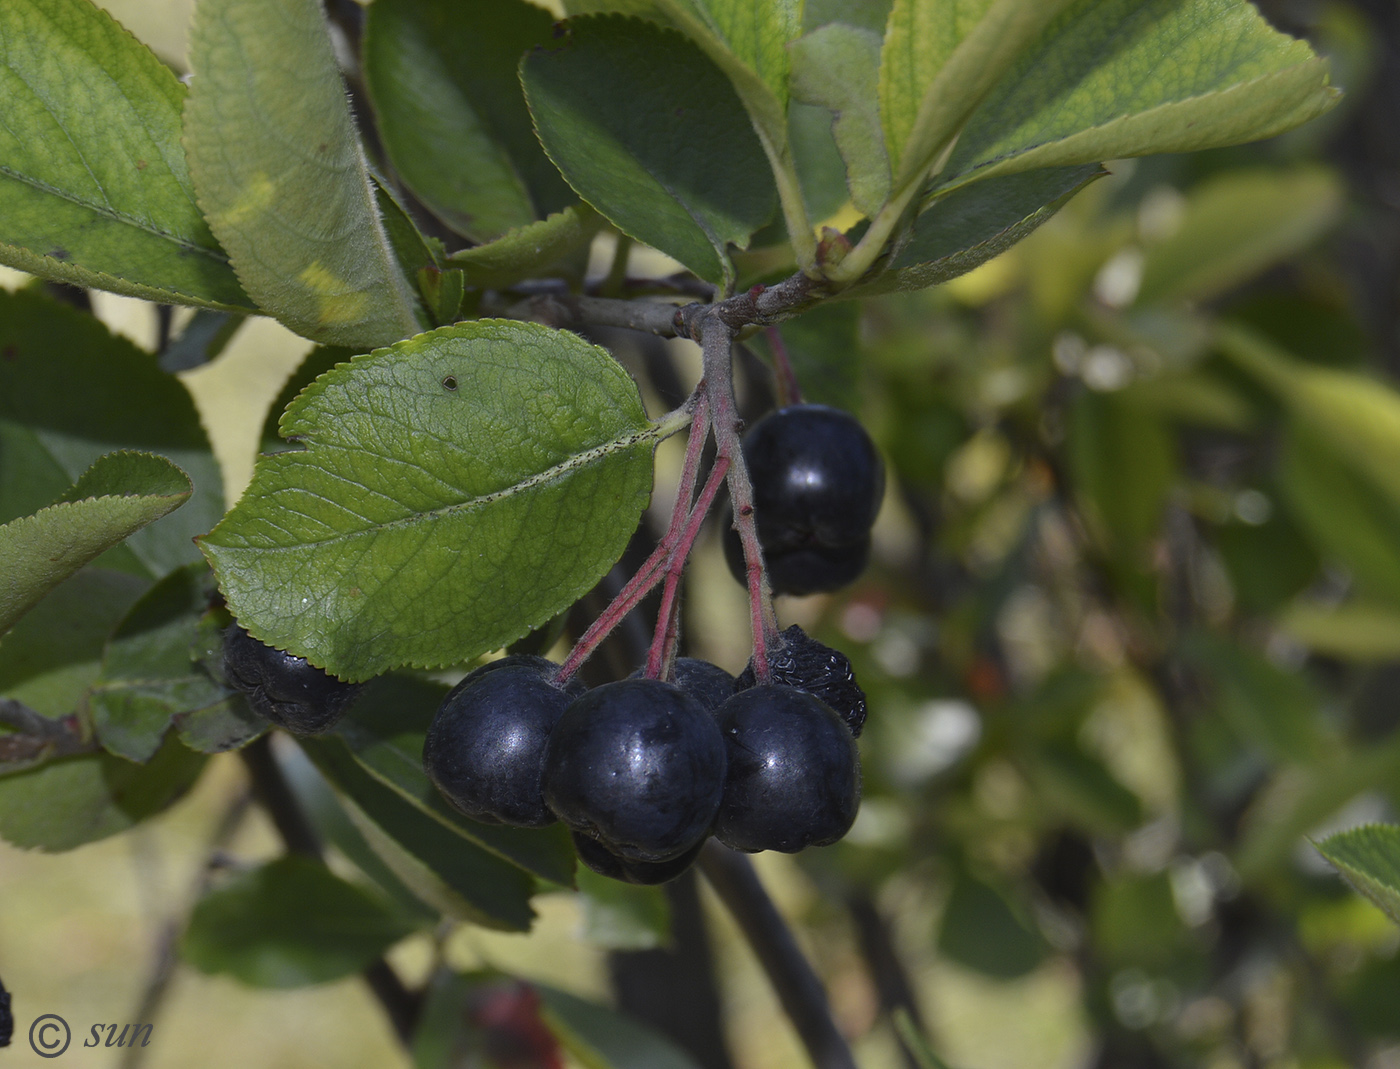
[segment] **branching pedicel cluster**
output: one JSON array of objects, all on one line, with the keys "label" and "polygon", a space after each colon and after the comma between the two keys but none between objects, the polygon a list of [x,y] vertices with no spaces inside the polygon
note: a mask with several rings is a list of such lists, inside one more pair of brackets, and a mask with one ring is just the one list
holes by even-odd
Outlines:
[{"label": "branching pedicel cluster", "polygon": [[[529,828],[565,822],[583,862],[601,874],[638,884],[664,883],[689,867],[710,834],[734,849],[794,851],[838,841],[853,824],[861,795],[857,738],[866,716],[865,698],[845,657],[793,627],[779,633],[771,594],[837,590],[863,571],[884,485],[883,465],[868,435],[854,418],[836,409],[798,403],[772,413],[739,440],[729,353],[733,332],[721,305],[685,324],[701,332],[706,375],[685,407],[692,423],[675,511],[661,543],[560,665],[535,656],[509,656],[470,673],[444,699],[425,740],[424,770],[445,798],[471,819]],[[731,568],[749,592],[755,654],[738,680],[708,662],[677,657],[680,578],[703,522],[726,480],[733,508],[725,545]],[[225,673],[261,714],[294,733],[319,733],[331,728],[358,692],[303,660],[263,645],[235,625],[226,636]],[[662,585],[661,605],[647,662],[632,678],[588,690],[574,676],[581,664],[621,620],[657,585]],[[702,486],[699,479],[701,453],[711,431],[717,442],[717,458]]]}]

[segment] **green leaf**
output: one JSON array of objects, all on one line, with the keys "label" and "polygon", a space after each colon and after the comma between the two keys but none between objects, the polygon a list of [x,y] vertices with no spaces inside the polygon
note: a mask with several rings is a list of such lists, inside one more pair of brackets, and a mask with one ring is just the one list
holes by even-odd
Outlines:
[{"label": "green leaf", "polygon": [[890,189],[890,168],[881,126],[877,88],[881,42],[879,35],[836,22],[823,27],[792,43],[792,91],[795,99],[827,108],[834,114],[833,135],[846,166],[851,198],[857,209],[871,216],[884,204]]},{"label": "green leaf", "polygon": [[1400,773],[1400,745],[1389,739],[1381,745],[1373,743],[1332,759],[1316,758],[1306,765],[1292,765],[1280,779],[1260,793],[1243,820],[1241,842],[1234,859],[1238,873],[1247,884],[1262,880],[1276,881],[1276,869],[1287,861],[1304,836],[1333,815],[1359,793],[1391,784]]},{"label": "green leaf", "polygon": [[231,975],[246,984],[262,987],[287,988],[320,983],[356,974],[376,960],[386,949],[415,930],[412,922],[367,892],[334,875],[318,860],[290,854],[233,877],[226,885],[205,895],[195,906],[180,945],[182,959],[205,973]]},{"label": "green leaf", "polygon": [[295,747],[278,748],[274,751],[276,759],[301,807],[313,824],[318,835],[348,859],[405,913],[429,924],[437,923],[441,915],[439,910],[429,907],[411,891],[374,851],[358,829],[333,789],[302,750]]},{"label": "green leaf", "polygon": [[[108,751],[135,761],[145,761],[155,752],[172,723],[180,724],[182,741],[201,752],[215,752],[246,743],[266,729],[264,721],[252,715],[240,697],[234,696],[196,662],[202,618],[207,609],[213,584],[206,565],[200,563],[173,572],[144,595],[121,622],[106,645],[101,674],[87,694],[86,704],[99,740]],[[215,722],[227,737],[213,738]]]},{"label": "green leaf", "polygon": [[468,6],[448,0],[380,0],[369,7],[364,38],[364,74],[377,115],[379,133],[394,168],[418,198],[453,229],[477,242],[487,242],[566,207],[573,200],[571,191],[542,152],[532,132],[516,69],[523,53],[551,41],[553,21],[548,12],[519,0],[503,0]]},{"label": "green leaf", "polygon": [[1277,626],[1290,637],[1317,653],[1347,661],[1382,662],[1400,659],[1400,610],[1386,605],[1359,601],[1350,601],[1341,605],[1300,600],[1287,607],[1276,620]]},{"label": "green leaf", "polygon": [[1174,443],[1171,435],[1132,389],[1111,394],[1083,392],[1072,406],[1069,423],[1069,454],[1081,508],[1101,536],[1120,549],[1136,552],[1157,530],[1175,473]]},{"label": "green leaf", "polygon": [[960,276],[1000,254],[1050,219],[1072,196],[1108,172],[1094,164],[1076,167],[1056,168],[992,179],[957,191],[938,200],[919,215],[906,242],[898,250],[885,271],[871,281],[840,292],[840,300],[926,288]]},{"label": "green leaf", "polygon": [[269,722],[250,708],[242,692],[230,686],[223,672],[224,632],[229,623],[228,613],[222,608],[206,610],[199,619],[188,651],[198,671],[218,683],[222,689],[222,700],[175,713],[174,721],[178,737],[188,747],[199,752],[212,754],[240,748],[270,729]]},{"label": "green leaf", "polygon": [[190,788],[201,772],[206,758],[169,739],[146,765],[102,753],[60,759],[26,771],[0,778],[0,836],[15,846],[49,852],[63,851],[119,833],[169,806]]},{"label": "green leaf", "polygon": [[1092,834],[1101,835],[1123,835],[1139,825],[1143,818],[1142,805],[1137,796],[1117,780],[1102,763],[1071,744],[1048,742],[1035,747],[1023,756],[1027,772],[1042,803]]},{"label": "green leaf", "polygon": [[6,631],[47,593],[107,549],[185,502],[193,489],[188,477],[166,459],[143,453],[125,452],[102,457],[59,502],[37,513],[0,526],[0,631]]},{"label": "green leaf", "polygon": [[669,429],[648,423],[635,384],[606,352],[573,334],[533,324],[487,320],[446,327],[340,365],[304,391],[282,417],[281,432],[306,448],[261,458],[248,493],[201,543],[238,621],[263,642],[294,652],[346,680],[364,680],[398,666],[436,667],[455,664],[505,645],[548,619],[588,590],[620,555],[650,494],[652,447]]},{"label": "green leaf", "polygon": [[1298,422],[1322,438],[1337,456],[1373,483],[1392,502],[1400,508],[1400,391],[1363,374],[1303,363],[1246,328],[1227,323],[1218,329],[1216,341],[1223,354],[1278,396]]},{"label": "green leaf", "polygon": [[580,866],[577,873],[582,919],[582,935],[591,945],[612,950],[641,950],[669,945],[671,934],[671,912],[668,898],[660,887],[631,885],[593,872],[585,866]]},{"label": "green leaf", "polygon": [[1030,4],[1015,0],[974,0],[953,4],[933,0],[896,0],[887,23],[879,74],[880,113],[898,188],[921,181],[966,117],[1009,68],[1013,61],[1069,1],[1059,0]]},{"label": "green leaf", "polygon": [[570,21],[568,35],[556,49],[529,54],[522,63],[521,73],[535,126],[546,151],[576,191],[623,232],[670,255],[708,281],[728,284],[734,277],[726,246],[746,247],[750,236],[770,219],[774,203],[774,186],[760,147],[726,78],[700,50],[680,35],[648,24],[612,16]]},{"label": "green leaf", "polygon": [[61,718],[76,712],[87,688],[98,677],[106,640],[129,609],[149,586],[149,581],[124,572],[93,567],[84,569],[57,587],[0,639],[0,693],[19,701],[48,718]]},{"label": "green leaf", "polygon": [[414,292],[399,266],[383,222],[318,0],[201,0],[191,28],[190,61],[194,76],[185,111],[185,142],[200,207],[231,259],[245,288],[262,309],[298,333],[319,341],[365,348],[398,340],[421,329]]},{"label": "green leaf", "polygon": [[190,476],[195,486],[193,497],[179,510],[133,535],[125,544],[104,557],[101,563],[153,578],[200,558],[192,537],[208,530],[225,513],[221,477],[194,405],[181,381],[160,369],[155,357],[113,334],[92,317],[36,292],[0,292],[0,521],[32,513],[52,502],[104,454],[128,448],[163,455]]},{"label": "green leaf", "polygon": [[1322,700],[1302,675],[1282,670],[1262,656],[1214,634],[1200,630],[1189,635],[1183,647],[1188,657],[1206,670],[1202,675],[1213,683],[1217,698],[1216,708],[1242,740],[1260,748],[1272,761],[1306,763],[1335,753],[1337,742],[1322,730],[1321,710]]},{"label": "green leaf", "polygon": [[[1023,52],[963,127],[949,161],[937,179],[939,188],[950,189],[988,176],[1045,167],[1080,164],[1151,153],[1189,152],[1273,136],[1317,116],[1335,104],[1339,94],[1328,86],[1328,67],[1306,44],[1274,31],[1246,0],[1075,0],[1049,25],[1036,33],[1033,46]],[[1053,6],[1000,0],[992,11],[1021,7],[1026,12],[1042,12]],[[950,60],[927,95],[934,98],[957,62]],[[990,13],[959,51],[992,20]]]},{"label": "green leaf", "polygon": [[1355,889],[1377,905],[1394,921],[1400,925],[1400,828],[1380,825],[1367,825],[1333,835],[1315,844],[1318,850]]},{"label": "green leaf", "polygon": [[1247,280],[1274,263],[1306,248],[1338,220],[1344,198],[1340,182],[1332,173],[1317,167],[1287,172],[1268,170],[1235,170],[1219,176],[1191,190],[1181,225],[1168,237],[1147,247],[1137,303],[1208,298]]},{"label": "green leaf", "polygon": [[335,730],[350,749],[358,763],[378,781],[463,838],[546,880],[568,886],[574,881],[575,857],[567,831],[560,825],[542,829],[526,829],[480,823],[464,817],[447,803],[424,773],[422,755],[425,733],[450,687],[404,676],[391,675],[371,682]]},{"label": "green leaf", "polygon": [[695,1063],[663,1036],[610,1009],[585,1001],[561,990],[541,984],[535,984],[543,1003],[542,1016],[565,1049],[587,1069],[696,1069]]},{"label": "green leaf", "polygon": [[1400,606],[1400,503],[1354,466],[1332,440],[1305,425],[1291,424],[1282,445],[1279,477],[1285,499],[1294,517],[1321,553],[1344,564],[1364,590]]},{"label": "green leaf", "polygon": [[937,946],[942,956],[983,974],[1003,981],[1018,978],[1034,970],[1044,959],[1047,950],[1044,941],[993,887],[963,871],[959,870],[943,912]]},{"label": "green leaf", "polygon": [[1189,945],[1189,937],[1176,907],[1169,873],[1164,871],[1143,875],[1127,872],[1095,885],[1092,898],[1090,924],[1095,949],[1115,968],[1129,966],[1157,970],[1168,968]]},{"label": "green leaf", "polygon": [[511,231],[491,242],[456,252],[448,259],[451,264],[462,269],[468,284],[484,288],[500,288],[526,277],[543,273],[570,255],[586,251],[595,235],[603,225],[603,219],[586,204],[577,204],[538,221]]},{"label": "green leaf", "polygon": [[[805,211],[811,219],[824,220],[841,210],[850,200],[846,166],[833,135],[833,113],[825,107],[805,104],[795,98],[790,105],[788,134],[793,163],[801,189]],[[786,241],[786,233],[781,227],[771,224],[755,236],[752,244],[759,250]],[[790,271],[795,262],[789,250],[780,249],[789,254],[783,266]]]},{"label": "green leaf", "polygon": [[8,0],[0,10],[0,96],[6,103],[0,136],[0,263],[46,277],[161,302],[245,309],[253,308],[196,206],[180,136],[180,113],[185,91],[170,69],[90,0]]},{"label": "green leaf", "polygon": [[529,902],[536,885],[529,873],[474,844],[418,808],[364,770],[341,740],[304,738],[300,746],[322,774],[336,787],[357,827],[373,851],[415,895],[444,914],[490,928],[511,931],[528,931],[535,916]]}]

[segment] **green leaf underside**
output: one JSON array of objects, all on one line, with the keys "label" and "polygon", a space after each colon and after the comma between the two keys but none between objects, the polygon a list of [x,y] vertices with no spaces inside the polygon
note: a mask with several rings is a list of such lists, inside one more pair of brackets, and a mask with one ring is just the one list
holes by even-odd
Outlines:
[{"label": "green leaf underside", "polygon": [[924,101],[939,72],[945,67],[956,48],[987,14],[994,0],[895,0],[885,25],[878,75],[878,108],[889,158],[895,166],[900,163]]},{"label": "green leaf underside", "polygon": [[710,282],[727,283],[733,274],[726,250],[729,243],[745,248],[751,235],[770,219],[775,203],[775,186],[761,147],[725,76],[684,36],[638,21],[611,16],[572,20],[569,35],[556,49],[528,54],[520,71],[536,129],[549,155],[578,194],[628,235],[667,253]]},{"label": "green leaf underside", "polygon": [[964,274],[1011,247],[1049,219],[1076,193],[1108,172],[1097,165],[1083,165],[998,177],[959,190],[936,202],[916,219],[910,239],[901,247],[884,274],[840,294],[841,299],[925,288]]},{"label": "green leaf underside", "polygon": [[544,270],[571,253],[584,249],[603,225],[603,219],[587,204],[576,204],[541,220],[515,229],[488,243],[459,251],[449,256],[449,263],[462,269],[468,283],[480,287],[497,287],[506,285]]},{"label": "green leaf underside", "polygon": [[227,973],[252,986],[284,988],[320,983],[355,974],[376,960],[388,947],[415,930],[409,920],[366,891],[338,877],[317,860],[289,854],[232,878],[226,885],[205,895],[195,906],[179,949],[184,960],[206,973]]},{"label": "green leaf underside", "polygon": [[872,217],[884,203],[890,190],[890,170],[879,114],[877,87],[881,41],[879,35],[838,23],[825,26],[792,44],[792,78],[794,98],[829,109],[834,115],[833,136],[844,160],[851,198],[857,209]]},{"label": "green leaf underside", "polygon": [[296,332],[319,341],[361,347],[387,344],[420,330],[414,294],[398,264],[382,221],[319,4],[314,0],[202,0],[191,28],[190,59],[195,75],[185,110],[185,140],[199,203],[249,293],[265,311]]},{"label": "green leaf underside", "polygon": [[1170,236],[1147,247],[1136,303],[1210,297],[1252,278],[1276,262],[1306,247],[1337,220],[1345,198],[1339,179],[1329,171],[1314,167],[1285,172],[1260,169],[1239,169],[1205,182],[1192,189],[1180,227]]},{"label": "green leaf underside", "polygon": [[445,327],[338,366],[302,393],[282,417],[281,433],[306,447],[261,458],[246,496],[200,544],[215,570],[234,616],[259,640],[295,653],[347,680],[364,680],[398,666],[441,667],[502,647],[572,603],[617,559],[650,495],[652,449],[661,433],[646,418],[636,386],[609,354],[573,335],[534,324],[486,320]]},{"label": "green leaf underside", "polygon": [[94,318],[37,292],[0,292],[0,522],[36,512],[65,492],[102,455],[127,448],[162,455],[188,474],[195,484],[194,495],[184,507],[139,532],[104,557],[101,563],[153,578],[200,557],[192,539],[215,524],[225,511],[220,473],[192,401],[181,381],[160,369],[155,357],[109,331]]},{"label": "green leaf underside", "polygon": [[46,277],[162,302],[248,309],[253,307],[197,209],[180,138],[180,111],[185,91],[172,72],[107,14],[87,0],[9,0],[0,7],[0,90],[5,112],[0,128],[0,263]]},{"label": "green leaf underside", "polygon": [[98,567],[85,568],[54,589],[0,639],[0,694],[19,701],[52,720],[75,713],[89,685],[98,677],[105,643],[112,631],[149,586],[149,581],[129,573]]},{"label": "green leaf underside", "polygon": [[97,738],[108,751],[135,761],[146,761],[154,754],[172,723],[183,721],[183,742],[209,753],[207,723],[212,718],[239,724],[229,743],[241,744],[261,733],[265,725],[247,711],[241,699],[233,697],[195,664],[193,654],[211,587],[207,566],[200,562],[173,572],[144,595],[118,626],[106,646],[101,673],[86,697]]},{"label": "green leaf underside", "polygon": [[400,909],[407,915],[427,924],[436,924],[441,918],[440,911],[427,905],[396,876],[371,848],[335,791],[303,751],[293,746],[278,749],[277,760],[299,804],[323,841],[343,855]]},{"label": "green leaf underside", "polygon": [[1305,433],[1317,439],[1316,454],[1328,456],[1347,470],[1345,477],[1359,485],[1369,484],[1372,489],[1363,493],[1355,504],[1400,515],[1400,471],[1393,459],[1400,454],[1400,393],[1368,376],[1309,364],[1280,349],[1246,327],[1226,323],[1216,332],[1220,351],[1280,398],[1296,422],[1292,437]]},{"label": "green leaf underside", "polygon": [[533,47],[551,42],[553,21],[548,12],[518,0],[502,0],[466,7],[452,0],[385,0],[369,6],[364,44],[366,80],[377,112],[380,135],[395,169],[420,200],[453,229],[475,241],[487,242],[566,207],[574,197],[532,135],[517,72],[519,58]]},{"label": "green leaf underside", "polygon": [[535,914],[528,901],[536,888],[531,874],[468,841],[428,815],[370,775],[352,756],[341,741],[304,739],[301,746],[320,772],[334,785],[349,810],[352,820],[373,851],[415,895],[444,914],[479,925],[505,931],[529,931]]},{"label": "green leaf underside", "polygon": [[588,1069],[696,1069],[696,1064],[667,1038],[610,1009],[581,999],[557,988],[536,983],[542,1001],[541,1014],[564,1048]]},{"label": "green leaf underside", "polygon": [[1305,45],[1273,30],[1245,0],[1079,0],[1044,30],[968,120],[937,185],[948,190],[989,175],[1153,153],[1192,151],[1273,136],[1320,114],[1335,103],[1338,93],[1328,87],[1328,67]]},{"label": "green leaf underside", "polygon": [[56,852],[70,849],[122,832],[173,803],[194,783],[207,759],[171,739],[144,765],[102,753],[60,759],[31,770],[0,778],[0,836],[15,846]]},{"label": "green leaf underside", "polygon": [[1367,825],[1336,834],[1316,844],[1318,850],[1332,864],[1355,889],[1376,904],[1396,923],[1400,925],[1400,826]]},{"label": "green leaf underside", "polygon": [[445,801],[423,771],[422,754],[426,732],[449,687],[405,676],[391,675],[371,682],[336,729],[359,764],[370,776],[464,839],[533,874],[558,884],[572,885],[576,858],[567,832],[561,824],[538,830],[480,823],[464,817]]},{"label": "green leaf underside", "polygon": [[121,452],[102,457],[59,502],[31,516],[19,518],[0,527],[0,633],[8,629],[43,596],[90,561],[131,534],[183,504],[193,490],[188,477],[165,458],[143,453]]},{"label": "green leaf underside", "polygon": [[1400,607],[1400,502],[1377,486],[1350,458],[1337,448],[1335,440],[1302,422],[1291,423],[1281,447],[1280,479],[1283,496],[1300,526],[1314,541],[1320,551],[1345,565],[1362,590]]}]

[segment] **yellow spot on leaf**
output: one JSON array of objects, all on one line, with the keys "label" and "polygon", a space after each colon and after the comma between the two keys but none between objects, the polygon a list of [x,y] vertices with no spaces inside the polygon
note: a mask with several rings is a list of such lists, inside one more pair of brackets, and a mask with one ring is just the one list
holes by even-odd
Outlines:
[{"label": "yellow spot on leaf", "polygon": [[299,273],[298,279],[312,291],[317,301],[317,320],[322,325],[352,323],[362,320],[367,313],[368,297],[364,292],[351,289],[349,285],[318,261],[314,261]]}]

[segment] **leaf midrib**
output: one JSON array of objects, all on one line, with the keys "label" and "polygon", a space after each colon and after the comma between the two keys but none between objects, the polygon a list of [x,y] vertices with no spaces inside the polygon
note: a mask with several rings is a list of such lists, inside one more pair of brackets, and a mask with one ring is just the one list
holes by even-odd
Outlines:
[{"label": "leaf midrib", "polygon": [[175,235],[130,216],[112,207],[98,205],[42,181],[15,171],[0,163],[0,175],[65,200],[91,212],[167,240],[186,250],[202,255],[224,266],[229,264],[228,257],[221,252],[193,242],[188,239]]},{"label": "leaf midrib", "polygon": [[[946,185],[937,185],[932,195],[940,199],[982,179],[984,172],[1006,161],[1015,159],[1045,147],[1059,144],[1103,130],[1130,119],[1143,118],[1155,112],[1181,107],[1216,96],[1237,91],[1267,80],[1276,78],[1313,64],[1315,60],[1306,60],[1249,79],[1138,110],[1123,112],[1104,122],[1032,144],[1015,147],[996,156],[977,162],[974,166],[951,177]],[[1072,166],[1072,164],[1055,164],[1051,166]]]},{"label": "leaf midrib", "polygon": [[[297,552],[313,546],[325,546],[375,533],[414,526],[428,519],[437,519],[471,512],[556,481],[575,471],[583,469],[611,454],[621,452],[644,442],[660,440],[667,433],[659,424],[652,424],[642,430],[599,444],[506,487],[439,508],[415,512],[406,517],[335,534],[322,539],[300,539],[293,545],[255,546],[246,544],[239,549],[256,549],[260,552]],[[322,473],[334,475],[323,468]],[[221,544],[211,539],[213,545]]]}]

